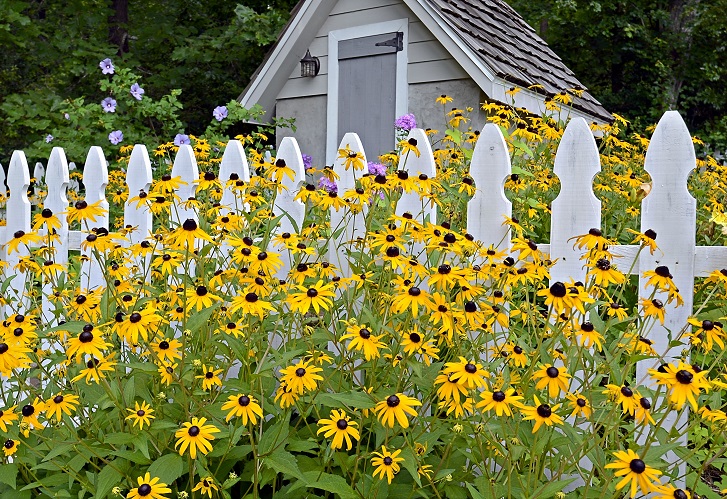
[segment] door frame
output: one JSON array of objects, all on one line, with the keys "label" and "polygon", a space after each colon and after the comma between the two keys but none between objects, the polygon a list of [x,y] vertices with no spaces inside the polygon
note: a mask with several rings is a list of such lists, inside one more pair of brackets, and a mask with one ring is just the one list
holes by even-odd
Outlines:
[{"label": "door frame", "polygon": [[[408,112],[408,82],[407,73],[408,51],[408,24],[409,20],[406,18],[331,31],[328,34],[328,81],[327,100],[326,165],[333,165],[337,156],[338,144],[338,119],[339,79],[338,46],[339,41],[389,33],[403,32],[403,50],[396,53],[396,78],[395,101],[395,114],[397,118]],[[391,128],[394,135],[394,126],[392,122]]]}]

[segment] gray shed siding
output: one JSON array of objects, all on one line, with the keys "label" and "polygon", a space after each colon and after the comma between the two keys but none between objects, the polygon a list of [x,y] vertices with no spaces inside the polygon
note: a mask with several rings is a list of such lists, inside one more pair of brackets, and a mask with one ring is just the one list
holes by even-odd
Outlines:
[{"label": "gray shed siding", "polygon": [[[408,82],[411,84],[469,78],[467,74],[405,4],[400,0],[340,0],[334,8],[311,44],[310,49],[312,55],[319,57],[321,63],[320,74],[314,78],[301,78],[299,65],[295,68],[278,96],[278,100],[326,94],[328,82],[328,32],[358,26],[406,18],[410,19],[409,30],[408,59]],[[307,47],[300,47],[302,57]],[[275,113],[282,116],[281,112]]]}]

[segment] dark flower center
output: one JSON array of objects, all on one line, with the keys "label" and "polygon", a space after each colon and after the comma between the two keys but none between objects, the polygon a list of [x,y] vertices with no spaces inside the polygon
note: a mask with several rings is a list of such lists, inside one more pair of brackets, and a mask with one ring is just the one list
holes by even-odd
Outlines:
[{"label": "dark flower center", "polygon": [[399,256],[400,252],[398,248],[394,246],[387,248],[386,253],[387,257],[392,258]]},{"label": "dark flower center", "polygon": [[130,315],[129,320],[132,323],[137,323],[141,321],[142,317],[140,313],[136,312],[135,312]]},{"label": "dark flower center", "polygon": [[53,401],[55,404],[59,404],[63,402],[64,398],[62,395],[58,395],[54,397]]},{"label": "dark flower center", "polygon": [[0,343],[0,355],[4,354],[5,353],[9,350],[9,346],[5,343]]},{"label": "dark flower center", "polygon": [[651,403],[649,399],[644,397],[639,400],[640,404],[643,409],[647,410],[651,409]]},{"label": "dark flower center", "polygon": [[318,290],[314,288],[309,288],[307,291],[306,295],[310,298],[315,298],[318,294]]},{"label": "dark flower center", "polygon": [[187,219],[183,224],[182,228],[186,231],[195,231],[198,227],[197,223],[195,220],[191,219]]},{"label": "dark flower center", "polygon": [[702,322],[702,329],[706,331],[709,331],[713,329],[714,328],[714,324],[712,321],[706,320]]},{"label": "dark flower center", "polygon": [[558,281],[553,284],[550,288],[550,294],[558,298],[562,298],[566,296],[567,292],[565,285],[561,282]]},{"label": "dark flower center", "polygon": [[653,299],[655,300],[652,300],[652,304],[655,308],[660,309],[664,306],[662,301],[657,299]]},{"label": "dark flower center", "polygon": [[688,499],[688,497],[686,493],[681,489],[676,489],[673,493],[673,497],[676,499]]},{"label": "dark flower center", "polygon": [[79,340],[83,343],[87,343],[92,341],[94,338],[94,334],[88,331],[83,331],[79,336]]},{"label": "dark flower center", "polygon": [[86,302],[87,298],[85,295],[79,295],[75,300],[78,305],[81,305]]},{"label": "dark flower center", "polygon": [[22,408],[21,412],[24,417],[28,417],[32,416],[35,412],[35,409],[33,405],[26,405]]},{"label": "dark flower center", "polygon": [[501,391],[497,391],[493,393],[492,398],[495,402],[503,402],[506,398],[506,394]]},{"label": "dark flower center", "polygon": [[207,288],[204,286],[198,286],[196,289],[196,294],[201,297],[206,295],[208,292]]},{"label": "dark flower center", "polygon": [[665,278],[669,278],[673,277],[670,272],[667,266],[659,266],[655,268],[655,273],[659,276]]},{"label": "dark flower center", "polygon": [[542,418],[549,418],[552,414],[552,412],[550,406],[545,404],[541,404],[536,410],[537,414]]},{"label": "dark flower center", "polygon": [[418,333],[414,332],[415,333],[410,333],[409,337],[410,341],[414,343],[418,343],[421,341],[421,337]]},{"label": "dark flower center", "polygon": [[464,367],[464,369],[467,373],[472,374],[474,374],[477,370],[477,366],[471,363],[467,363]]},{"label": "dark flower center", "polygon": [[581,407],[585,407],[587,405],[587,401],[586,400],[582,398],[578,398],[576,401],[577,406]]},{"label": "dark flower center", "polygon": [[245,395],[243,395],[238,398],[238,404],[243,407],[245,407],[249,405],[251,401],[249,397]]},{"label": "dark flower center", "polygon": [[137,412],[137,416],[140,417],[144,417],[146,413],[144,410],[138,410]]},{"label": "dark flower center", "polygon": [[296,369],[295,374],[297,377],[301,377],[305,376],[306,372],[306,370],[305,369],[301,367]]},{"label": "dark flower center", "polygon": [[339,419],[336,424],[337,428],[340,430],[346,430],[346,429],[348,426],[348,424],[346,420],[344,419]]},{"label": "dark flower center", "polygon": [[585,332],[590,332],[594,331],[594,327],[592,323],[590,322],[585,322],[581,324],[581,330]]},{"label": "dark flower center", "polygon": [[258,299],[258,297],[256,293],[252,292],[246,294],[245,299],[248,303],[255,303]]},{"label": "dark flower center", "polygon": [[417,297],[418,296],[421,294],[421,290],[417,287],[416,286],[412,286],[408,291],[408,294],[411,296]]},{"label": "dark flower center", "polygon": [[212,379],[214,376],[214,372],[210,371],[209,371],[205,373],[205,378],[208,379]]},{"label": "dark flower center", "polygon": [[383,460],[384,465],[389,466],[390,466],[394,463],[393,462],[392,458],[387,456]]},{"label": "dark flower center", "polygon": [[684,384],[689,384],[691,383],[693,379],[693,374],[690,372],[685,370],[681,370],[676,373],[676,378],[679,383]]},{"label": "dark flower center", "polygon": [[143,484],[139,486],[137,490],[139,495],[143,497],[149,495],[152,491],[152,487],[148,484]]},{"label": "dark flower center", "polygon": [[623,387],[622,387],[620,391],[621,393],[624,397],[633,397],[633,392],[629,387],[625,386]]},{"label": "dark flower center", "polygon": [[546,371],[547,376],[551,378],[557,378],[559,375],[559,370],[555,367],[550,366],[552,367],[547,368]]},{"label": "dark flower center", "polygon": [[597,261],[596,266],[599,270],[606,271],[610,270],[611,266],[611,264],[608,260],[604,258],[601,258]]},{"label": "dark flower center", "polygon": [[466,303],[465,301],[464,307],[465,311],[469,313],[473,313],[477,311],[477,305],[475,302],[471,301],[467,301]]},{"label": "dark flower center", "polygon": [[629,464],[629,468],[635,473],[639,474],[643,473],[646,469],[646,466],[644,462],[640,459],[633,459]]},{"label": "dark flower center", "polygon": [[165,339],[158,344],[159,349],[164,350],[169,349],[170,345],[169,344]]},{"label": "dark flower center", "polygon": [[399,405],[400,401],[399,397],[395,395],[392,395],[387,398],[386,402],[389,407],[396,407]]},{"label": "dark flower center", "polygon": [[518,355],[523,353],[522,347],[516,346],[513,348],[513,352]]},{"label": "dark flower center", "polygon": [[194,425],[195,426],[191,426],[188,430],[188,435],[192,437],[195,437],[199,435],[200,433],[200,429],[198,426]]},{"label": "dark flower center", "polygon": [[602,232],[600,229],[596,228],[592,228],[589,230],[589,234],[595,236],[599,237],[602,236]]},{"label": "dark flower center", "polygon": [[359,336],[365,340],[370,338],[371,334],[369,330],[365,328],[361,328],[359,331]]},{"label": "dark flower center", "polygon": [[4,446],[7,449],[11,449],[13,448],[15,444],[13,440],[8,439],[8,440],[5,441]]},{"label": "dark flower center", "polygon": [[654,230],[650,229],[649,229],[644,232],[644,234],[645,236],[653,240],[654,240],[657,238],[657,234]]}]

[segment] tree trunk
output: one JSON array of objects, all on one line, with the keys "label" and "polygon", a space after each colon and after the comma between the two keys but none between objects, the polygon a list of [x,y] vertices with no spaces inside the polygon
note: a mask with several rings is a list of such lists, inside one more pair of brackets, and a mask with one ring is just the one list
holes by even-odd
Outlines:
[{"label": "tree trunk", "polygon": [[127,25],[129,20],[128,13],[128,0],[112,0],[112,7],[113,13],[109,18],[109,42],[118,48],[117,55],[121,56],[125,53],[129,52],[128,36]]}]

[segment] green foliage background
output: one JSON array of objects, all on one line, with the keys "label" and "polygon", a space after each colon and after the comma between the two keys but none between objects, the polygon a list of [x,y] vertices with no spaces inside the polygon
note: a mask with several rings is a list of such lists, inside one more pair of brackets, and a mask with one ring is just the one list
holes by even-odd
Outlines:
[{"label": "green foliage background", "polygon": [[[237,97],[288,19],[296,0],[146,0],[64,0],[53,2],[38,0],[0,0],[0,162],[6,164],[11,152],[38,141],[51,132],[62,100],[85,97],[88,103],[104,98],[98,86],[98,61],[108,57],[142,77],[146,96],[158,99],[176,89],[182,90],[179,100],[184,108],[179,114],[186,133],[200,134],[210,122],[212,109]],[[727,0],[507,0],[537,31],[608,110],[626,116],[638,131],[655,122],[666,109],[678,109],[686,117],[689,128],[717,150],[727,149],[727,29]],[[115,29],[127,34],[127,45],[111,42]],[[128,22],[117,21],[117,9],[128,4]]]}]

